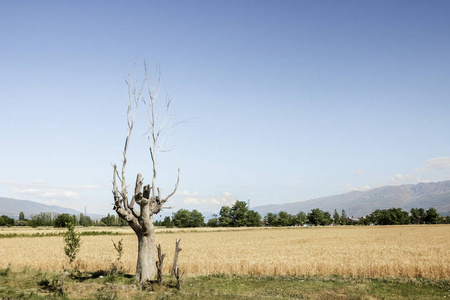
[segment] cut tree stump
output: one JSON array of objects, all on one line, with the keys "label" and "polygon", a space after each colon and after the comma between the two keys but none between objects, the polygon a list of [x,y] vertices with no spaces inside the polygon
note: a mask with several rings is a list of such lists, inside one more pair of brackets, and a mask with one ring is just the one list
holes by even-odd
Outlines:
[{"label": "cut tree stump", "polygon": [[161,253],[161,246],[159,243],[157,246],[158,257],[158,261],[156,261],[157,275],[157,280],[159,285],[162,285],[162,280],[163,266],[163,262],[166,255]]},{"label": "cut tree stump", "polygon": [[182,249],[183,248],[179,247],[180,239],[176,239],[176,245],[173,264],[172,273],[175,277],[177,281],[177,289],[180,290],[181,290],[182,279],[182,275],[177,265],[178,261],[178,257],[179,253]]}]

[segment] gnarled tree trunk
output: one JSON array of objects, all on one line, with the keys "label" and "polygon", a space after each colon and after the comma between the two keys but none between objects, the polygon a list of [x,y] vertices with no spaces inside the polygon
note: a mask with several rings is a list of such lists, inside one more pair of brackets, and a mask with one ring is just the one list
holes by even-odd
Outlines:
[{"label": "gnarled tree trunk", "polygon": [[143,234],[137,234],[138,240],[138,256],[136,270],[136,279],[140,282],[146,281],[154,278],[156,273],[155,270],[154,258],[155,254],[155,240],[153,232],[150,234],[145,233]]}]

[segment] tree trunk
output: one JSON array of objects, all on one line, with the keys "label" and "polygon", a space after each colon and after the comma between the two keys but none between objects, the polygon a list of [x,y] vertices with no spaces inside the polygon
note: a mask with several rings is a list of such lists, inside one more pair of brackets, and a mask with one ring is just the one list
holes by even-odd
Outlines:
[{"label": "tree trunk", "polygon": [[158,284],[162,286],[163,262],[166,255],[167,254],[162,254],[161,246],[160,243],[157,247],[158,255],[158,261],[156,262],[157,272],[157,276]]},{"label": "tree trunk", "polygon": [[142,284],[147,281],[154,280],[155,276],[155,259],[154,261],[155,253],[155,240],[153,224],[146,233],[137,233],[138,241],[138,255],[136,271],[136,280]]},{"label": "tree trunk", "polygon": [[173,266],[172,270],[172,274],[175,276],[177,275],[177,271],[178,269],[177,265],[178,261],[178,257],[179,253],[182,249],[179,245],[181,239],[176,239],[176,244],[174,258]]}]

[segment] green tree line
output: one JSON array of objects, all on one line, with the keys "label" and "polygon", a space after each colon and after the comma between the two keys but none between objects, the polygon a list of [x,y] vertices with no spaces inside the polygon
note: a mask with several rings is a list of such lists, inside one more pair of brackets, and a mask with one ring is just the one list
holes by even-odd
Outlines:
[{"label": "green tree line", "polygon": [[52,226],[58,228],[62,228],[66,226],[66,223],[70,223],[76,226],[121,226],[126,225],[124,221],[114,215],[110,215],[110,214],[99,221],[93,220],[88,216],[87,216],[82,213],[78,215],[71,215],[66,213],[60,214],[51,213],[47,212],[42,212],[38,214],[33,215],[28,219],[26,219],[23,212],[20,212],[18,221],[14,219],[5,215],[0,216],[0,226],[29,226],[33,227],[46,226]]},{"label": "green tree line", "polygon": [[336,210],[331,214],[318,208],[313,209],[307,214],[301,211],[296,214],[292,214],[282,211],[278,213],[268,213],[262,219],[259,213],[248,209],[246,202],[241,201],[237,201],[232,207],[222,206],[218,215],[214,214],[212,218],[205,223],[203,215],[196,210],[190,211],[185,209],[181,209],[172,215],[172,217],[166,216],[163,221],[155,221],[156,226],[176,227],[180,228],[193,227],[233,227],[276,226],[303,226],[354,225],[393,225],[416,224],[437,224],[450,223],[450,217],[441,217],[433,207],[425,211],[423,208],[412,208],[409,213],[400,208],[382,209],[378,209],[365,217],[357,218],[347,216],[345,210],[342,210],[340,214]]},{"label": "green tree line", "polygon": [[[222,206],[219,212],[206,222],[203,214],[196,210],[181,209],[174,213],[172,217],[166,216],[163,221],[155,221],[156,226],[185,228],[192,227],[245,227],[268,226],[302,226],[306,225],[315,226],[342,225],[395,225],[418,224],[450,224],[450,216],[441,217],[434,207],[427,210],[421,208],[413,208],[408,212],[400,208],[378,209],[363,218],[348,218],[344,209],[340,214],[336,210],[331,214],[318,208],[313,209],[307,214],[301,211],[295,215],[282,211],[275,213],[267,213],[263,219],[258,212],[249,209],[246,201],[237,201],[231,206]],[[0,216],[0,226],[30,226],[34,227],[43,226],[65,227],[66,222],[78,226],[126,226],[126,222],[117,216],[109,214],[99,221],[93,221],[90,217],[83,214],[77,215],[46,213],[40,213],[32,216],[27,220],[21,211],[18,221],[5,215]]]}]

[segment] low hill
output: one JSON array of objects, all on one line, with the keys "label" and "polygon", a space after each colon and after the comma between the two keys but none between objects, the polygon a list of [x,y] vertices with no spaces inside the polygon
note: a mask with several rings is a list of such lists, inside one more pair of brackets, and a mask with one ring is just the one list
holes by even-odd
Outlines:
[{"label": "low hill", "polygon": [[[10,217],[18,217],[20,212],[23,212],[26,218],[28,218],[32,215],[38,214],[42,212],[49,212],[59,214],[66,213],[72,215],[79,215],[81,212],[71,209],[53,205],[48,205],[40,203],[27,200],[16,200],[18,199],[0,197],[0,215],[6,215]],[[98,219],[104,216],[94,214],[87,214],[93,219]]]},{"label": "low hill", "polygon": [[251,209],[259,212],[263,216],[269,212],[276,213],[280,211],[285,211],[291,214],[295,214],[302,211],[307,213],[316,208],[333,213],[335,209],[340,213],[344,209],[346,212],[347,216],[365,216],[378,209],[401,208],[409,212],[411,208],[422,208],[427,209],[433,206],[440,213],[448,213],[450,210],[450,181],[422,183],[415,185],[385,186],[365,191],[355,191],[343,194],[290,203],[259,206]]}]

